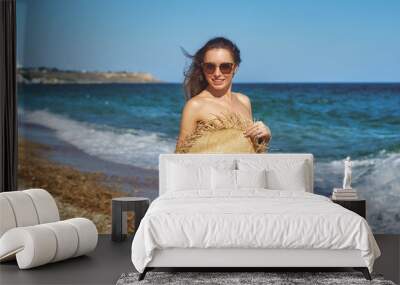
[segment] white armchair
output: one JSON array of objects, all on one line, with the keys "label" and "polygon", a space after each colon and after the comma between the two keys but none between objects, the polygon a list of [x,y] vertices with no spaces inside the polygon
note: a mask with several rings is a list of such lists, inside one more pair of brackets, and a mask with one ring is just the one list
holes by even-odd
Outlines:
[{"label": "white armchair", "polygon": [[26,269],[82,255],[94,250],[97,244],[98,238],[98,233],[96,227],[93,222],[85,218],[76,218],[60,221],[58,209],[54,199],[45,189],[29,189],[28,190],[7,192],[0,193],[0,262],[16,259],[20,269]]}]

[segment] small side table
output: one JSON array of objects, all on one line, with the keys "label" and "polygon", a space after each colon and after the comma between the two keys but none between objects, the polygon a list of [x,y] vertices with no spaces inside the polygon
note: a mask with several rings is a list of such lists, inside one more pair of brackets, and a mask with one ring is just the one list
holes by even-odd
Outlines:
[{"label": "small side table", "polygon": [[366,218],[366,200],[362,199],[350,200],[337,200],[331,199],[333,202],[338,204],[345,208],[350,210],[356,213],[364,218]]},{"label": "small side table", "polygon": [[134,235],[139,227],[140,222],[144,216],[150,204],[150,199],[142,197],[120,197],[112,199],[112,234],[111,236],[113,241],[121,241],[125,239],[127,235],[127,211],[133,211],[135,215],[135,224]]}]

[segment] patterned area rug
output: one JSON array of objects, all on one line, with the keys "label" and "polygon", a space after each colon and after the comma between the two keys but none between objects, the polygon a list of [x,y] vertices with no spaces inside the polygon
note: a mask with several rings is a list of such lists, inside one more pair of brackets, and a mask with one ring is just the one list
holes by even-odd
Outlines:
[{"label": "patterned area rug", "polygon": [[361,272],[157,272],[151,271],[146,274],[145,280],[138,281],[139,273],[123,273],[116,283],[118,285],[149,284],[155,284],[159,285],[168,284],[177,284],[181,285],[186,284],[211,284],[215,285],[220,284],[227,285],[238,284],[282,284],[286,285],[299,284],[326,284],[330,285],[365,284],[380,284],[396,285],[392,281],[384,280],[382,275],[371,274],[372,281],[366,280]]}]

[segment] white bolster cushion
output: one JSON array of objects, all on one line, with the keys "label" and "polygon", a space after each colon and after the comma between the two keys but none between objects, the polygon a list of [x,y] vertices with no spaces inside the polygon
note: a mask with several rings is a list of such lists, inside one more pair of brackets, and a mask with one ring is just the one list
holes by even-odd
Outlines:
[{"label": "white bolster cushion", "polygon": [[70,224],[74,226],[77,231],[79,240],[78,245],[77,251],[75,252],[74,257],[85,254],[95,249],[98,241],[98,234],[97,229],[95,225],[92,221],[85,218],[74,218],[63,221]]},{"label": "white bolster cushion", "polygon": [[98,238],[96,226],[90,220],[83,218],[75,218],[67,220],[25,227],[19,227],[11,229],[4,234],[0,239],[0,261],[10,260],[16,257],[18,265],[20,269],[27,269],[42,265],[47,263],[54,262],[85,254],[96,248]]},{"label": "white bolster cushion", "polygon": [[13,191],[11,192],[5,192],[1,193],[1,196],[7,199],[12,209],[17,228],[18,227],[22,227],[35,225],[39,224],[37,212],[31,197],[22,191]]},{"label": "white bolster cushion", "polygon": [[52,230],[42,225],[34,225],[36,226],[19,227],[11,229],[2,236],[0,240],[0,261],[14,259],[13,257],[16,253],[17,262],[20,269],[26,269],[42,265],[51,262],[56,252],[57,246],[56,239]]},{"label": "white bolster cushion", "polygon": [[50,194],[50,193],[43,189],[38,188],[36,189],[32,189],[24,190],[23,192],[29,195],[33,202],[39,219],[39,224],[54,222],[61,220],[59,216],[58,208],[54,199]]},{"label": "white bolster cushion", "polygon": [[8,199],[0,194],[0,237],[6,232],[10,229],[14,228],[18,225],[16,225],[16,221],[12,207]]},{"label": "white bolster cushion", "polygon": [[54,258],[50,262],[55,262],[73,257],[78,248],[78,242],[79,238],[76,230],[71,228],[71,225],[62,221],[63,222],[58,222],[43,224],[44,227],[48,227],[52,232],[55,237],[57,243],[57,247]]},{"label": "white bolster cushion", "polygon": [[12,228],[16,227],[33,226],[33,225],[59,221],[59,212],[55,201],[51,195],[45,189],[29,189],[29,190],[5,192],[0,193],[0,237],[7,231]]}]

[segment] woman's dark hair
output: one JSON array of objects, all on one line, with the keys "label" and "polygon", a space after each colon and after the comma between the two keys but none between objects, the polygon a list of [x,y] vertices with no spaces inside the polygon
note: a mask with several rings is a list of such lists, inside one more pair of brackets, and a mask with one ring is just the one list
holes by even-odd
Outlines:
[{"label": "woman's dark hair", "polygon": [[198,94],[202,91],[207,87],[208,83],[203,73],[201,66],[205,55],[208,50],[215,48],[221,48],[228,49],[231,53],[233,58],[236,65],[239,66],[241,60],[240,55],[240,51],[236,45],[231,41],[223,37],[216,37],[211,39],[193,55],[191,55],[185,50],[181,47],[182,51],[188,58],[192,59],[192,63],[190,65],[184,73],[185,78],[183,83],[184,87],[185,97],[186,101]]}]

